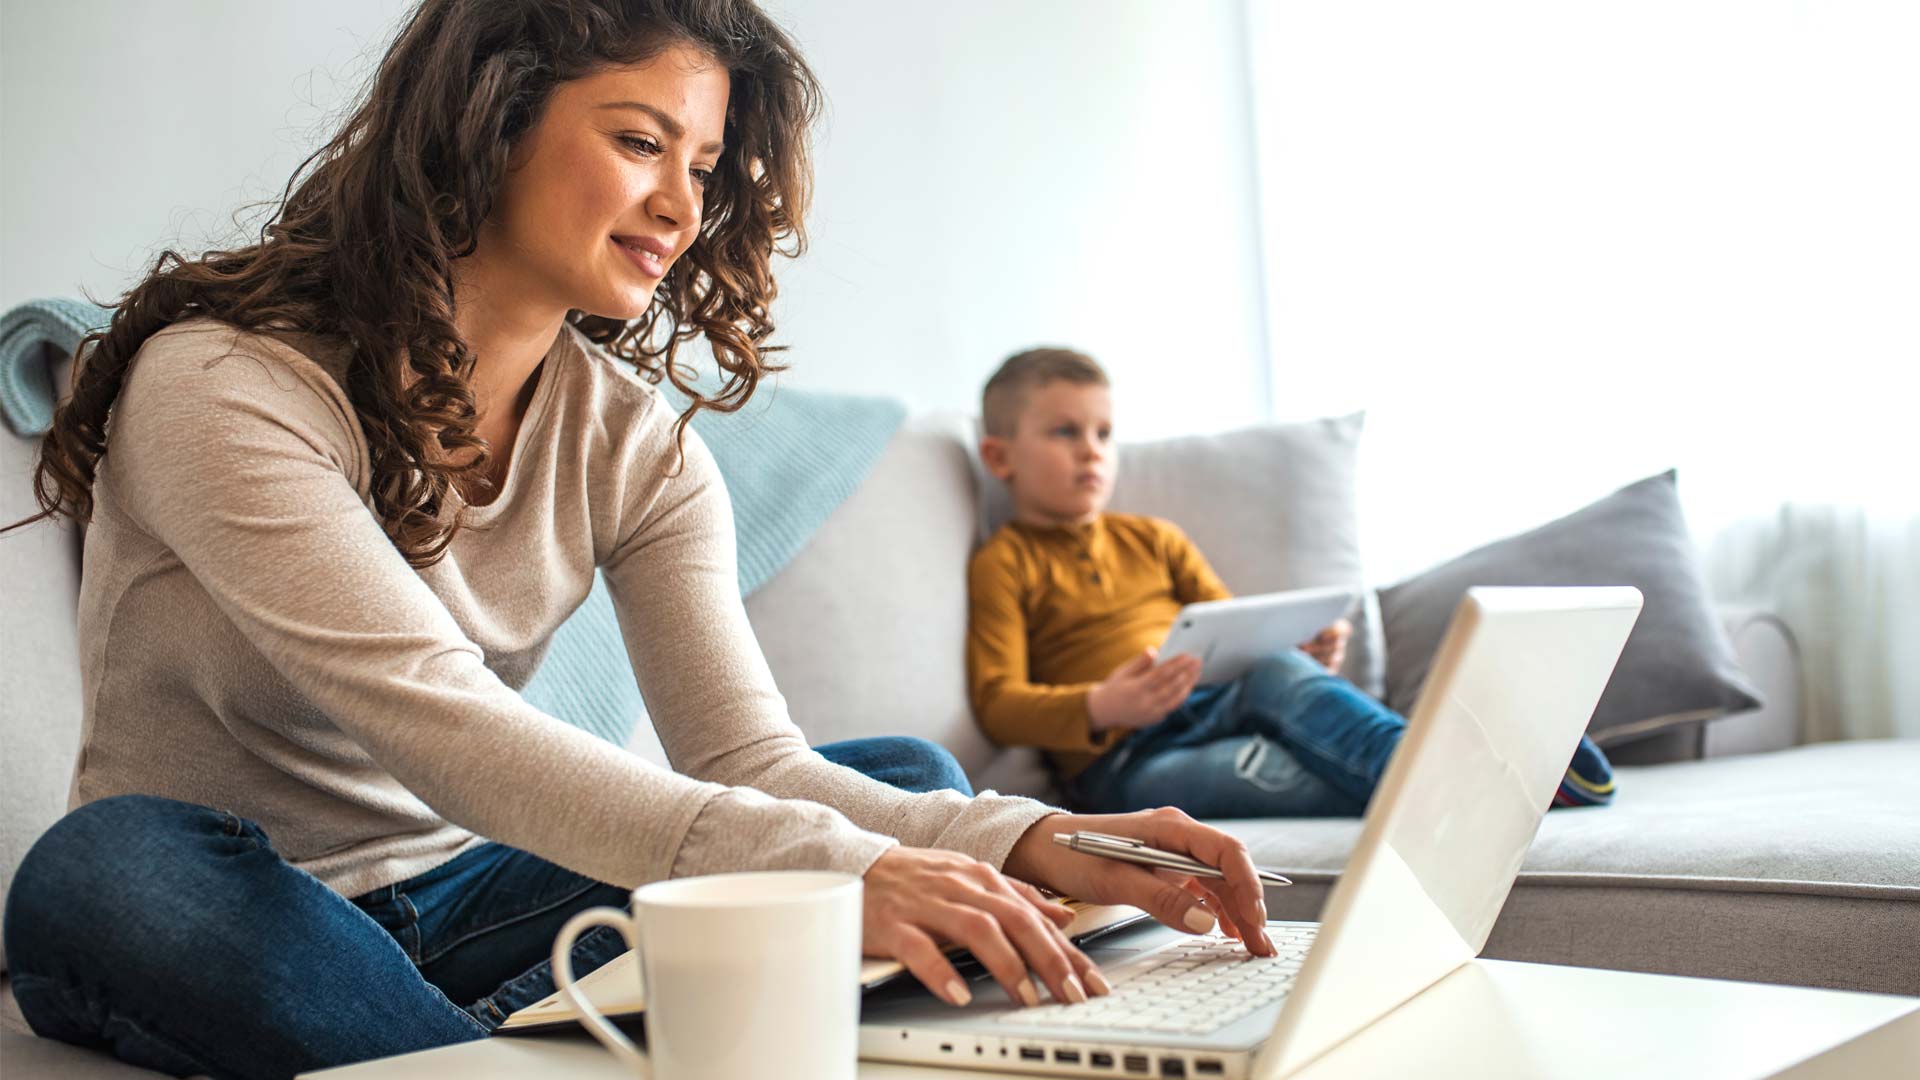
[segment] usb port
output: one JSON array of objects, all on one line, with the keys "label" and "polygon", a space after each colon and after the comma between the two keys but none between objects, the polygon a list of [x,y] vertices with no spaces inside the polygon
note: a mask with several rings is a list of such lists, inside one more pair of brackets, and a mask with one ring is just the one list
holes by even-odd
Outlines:
[{"label": "usb port", "polygon": [[1101,1068],[1111,1068],[1115,1062],[1111,1053],[1100,1051],[1091,1051],[1089,1057],[1089,1063],[1093,1066]]},{"label": "usb port", "polygon": [[1183,1059],[1163,1057],[1160,1061],[1160,1076],[1164,1078],[1182,1078],[1186,1076],[1185,1064]]},{"label": "usb port", "polygon": [[1020,1050],[1020,1057],[1025,1060],[1045,1061],[1045,1049],[1034,1047],[1022,1047]]},{"label": "usb port", "polygon": [[1070,1064],[1078,1064],[1081,1060],[1081,1053],[1077,1050],[1063,1050],[1055,1049],[1054,1054],[1054,1059],[1057,1063]]},{"label": "usb port", "polygon": [[1196,1075],[1205,1076],[1215,1076],[1224,1075],[1224,1067],[1221,1061],[1213,1059],[1198,1059],[1195,1063],[1195,1069]]},{"label": "usb port", "polygon": [[1125,1069],[1129,1072],[1145,1074],[1150,1072],[1151,1066],[1150,1059],[1145,1055],[1130,1054],[1125,1056],[1124,1061]]}]

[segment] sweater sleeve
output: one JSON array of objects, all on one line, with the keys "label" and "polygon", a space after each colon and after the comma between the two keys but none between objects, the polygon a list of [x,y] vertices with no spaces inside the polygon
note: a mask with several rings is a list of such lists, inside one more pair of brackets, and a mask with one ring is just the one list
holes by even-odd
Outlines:
[{"label": "sweater sleeve", "polygon": [[1023,582],[1018,553],[1010,545],[990,543],[975,553],[969,568],[969,619],[967,669],[971,700],[976,719],[990,739],[1003,746],[1029,746],[1051,751],[1102,752],[1126,732],[1116,729],[1092,731],[1086,702],[1093,684],[1047,685],[1030,682],[1027,623],[1022,602]]},{"label": "sweater sleeve", "polygon": [[[602,567],[649,715],[675,768],[696,778],[829,805],[858,827],[915,846],[956,850],[999,867],[1027,827],[1058,810],[1034,800],[984,793],[972,798],[950,790],[911,794],[833,763],[813,751],[791,719],[760,648],[739,594],[734,516],[717,464],[696,431],[686,429],[684,466],[676,475],[662,476],[675,451],[668,418],[654,414],[654,434],[623,516],[623,537]],[[750,849],[766,842],[747,822],[722,827],[720,820],[738,793],[716,798],[697,824],[697,839],[724,848]],[[702,858],[690,841],[685,858]]]},{"label": "sweater sleeve", "polygon": [[[204,347],[144,349],[113,411],[111,437],[115,501],[133,524],[172,550],[223,613],[274,668],[385,770],[447,821],[597,879],[628,887],[676,873],[792,867],[859,870],[890,842],[862,833],[826,807],[769,798],[673,774],[535,709],[496,677],[445,606],[392,545],[364,500],[357,421],[339,387],[311,360],[252,345],[209,362]],[[710,820],[755,842],[684,851],[696,820]]]},{"label": "sweater sleeve", "polygon": [[1201,551],[1177,525],[1168,521],[1161,521],[1162,536],[1177,601],[1183,604],[1232,598],[1233,594],[1220,580]]}]

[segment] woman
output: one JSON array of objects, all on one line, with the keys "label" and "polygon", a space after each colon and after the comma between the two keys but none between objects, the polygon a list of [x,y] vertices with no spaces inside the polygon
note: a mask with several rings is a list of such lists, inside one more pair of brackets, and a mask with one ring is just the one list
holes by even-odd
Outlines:
[{"label": "woman", "polygon": [[[94,338],[45,445],[36,481],[44,511],[88,520],[81,622],[88,713],[70,813],[35,844],[11,888],[4,932],[17,998],[34,1030],[175,1073],[270,1077],[484,1036],[509,1012],[552,991],[542,956],[565,918],[660,877],[755,869],[830,868],[865,878],[864,950],[897,958],[948,1002],[969,998],[939,943],[968,946],[1016,998],[1082,1000],[1105,984],[1059,930],[1067,913],[1034,888],[1144,907],[1172,925],[1204,930],[1219,920],[1265,954],[1264,909],[1242,845],[1173,811],[1077,818],[1027,799],[893,788],[811,751],[788,719],[737,597],[730,511],[712,459],[685,423],[697,408],[737,409],[769,370],[770,256],[783,238],[801,251],[817,84],[787,37],[746,0],[426,0],[400,31],[360,105],[254,246],[190,262],[167,252]],[[677,772],[661,770],[538,711],[518,697],[555,628],[586,594],[597,566],[606,578],[651,715]],[[1049,837],[1079,827],[1135,835],[1228,868],[1219,888],[1066,852]],[[966,786],[942,750],[899,740],[832,749],[835,755],[913,787]],[[693,395],[677,347],[703,333],[728,381],[712,400]],[[604,931],[581,939],[577,965],[587,971],[622,948]],[[676,420],[653,385],[665,377],[694,398]]]}]

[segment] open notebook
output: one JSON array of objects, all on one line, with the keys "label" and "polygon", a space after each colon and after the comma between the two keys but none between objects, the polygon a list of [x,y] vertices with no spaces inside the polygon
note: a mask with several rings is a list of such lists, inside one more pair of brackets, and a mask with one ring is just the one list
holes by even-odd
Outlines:
[{"label": "open notebook", "polygon": [[[644,988],[637,954],[629,950],[576,981],[576,987],[603,1013],[613,1020],[638,1019],[644,1012]],[[1150,917],[1141,909],[1124,905],[1094,905],[1064,898],[1060,902],[1074,911],[1074,917],[1064,931],[1078,946]],[[545,1031],[578,1023],[578,1012],[557,992],[513,1013],[495,1031],[501,1034],[518,1034]],[[913,978],[899,961],[868,958],[863,963],[860,976],[863,991],[872,991],[901,978]],[[968,958],[956,945],[946,951],[957,964]]]}]

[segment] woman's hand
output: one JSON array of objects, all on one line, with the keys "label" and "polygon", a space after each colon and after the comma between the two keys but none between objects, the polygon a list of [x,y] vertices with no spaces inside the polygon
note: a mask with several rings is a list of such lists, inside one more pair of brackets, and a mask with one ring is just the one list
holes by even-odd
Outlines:
[{"label": "woman's hand", "polygon": [[898,959],[935,994],[954,1005],[967,1005],[972,996],[941,948],[951,942],[965,947],[989,970],[1011,999],[1032,1007],[1040,1000],[1028,972],[1038,975],[1055,1000],[1076,1003],[1111,990],[1091,960],[1069,942],[1062,930],[1073,918],[1071,910],[1048,899],[1029,883],[1008,878],[984,862],[953,852],[899,846],[887,850],[864,874],[863,951],[868,955]]},{"label": "woman's hand", "polygon": [[[1005,862],[1006,874],[1087,902],[1127,904],[1144,909],[1166,925],[1193,933],[1205,933],[1218,923],[1226,934],[1241,939],[1255,955],[1273,955],[1275,950],[1264,929],[1266,914],[1263,891],[1244,843],[1226,833],[1196,821],[1177,808],[1165,808],[1118,815],[1056,815],[1041,819],[1018,840]],[[1083,830],[1136,838],[1163,850],[1185,854],[1225,871],[1225,879],[1205,878],[1075,852],[1052,841],[1053,835]]]}]

